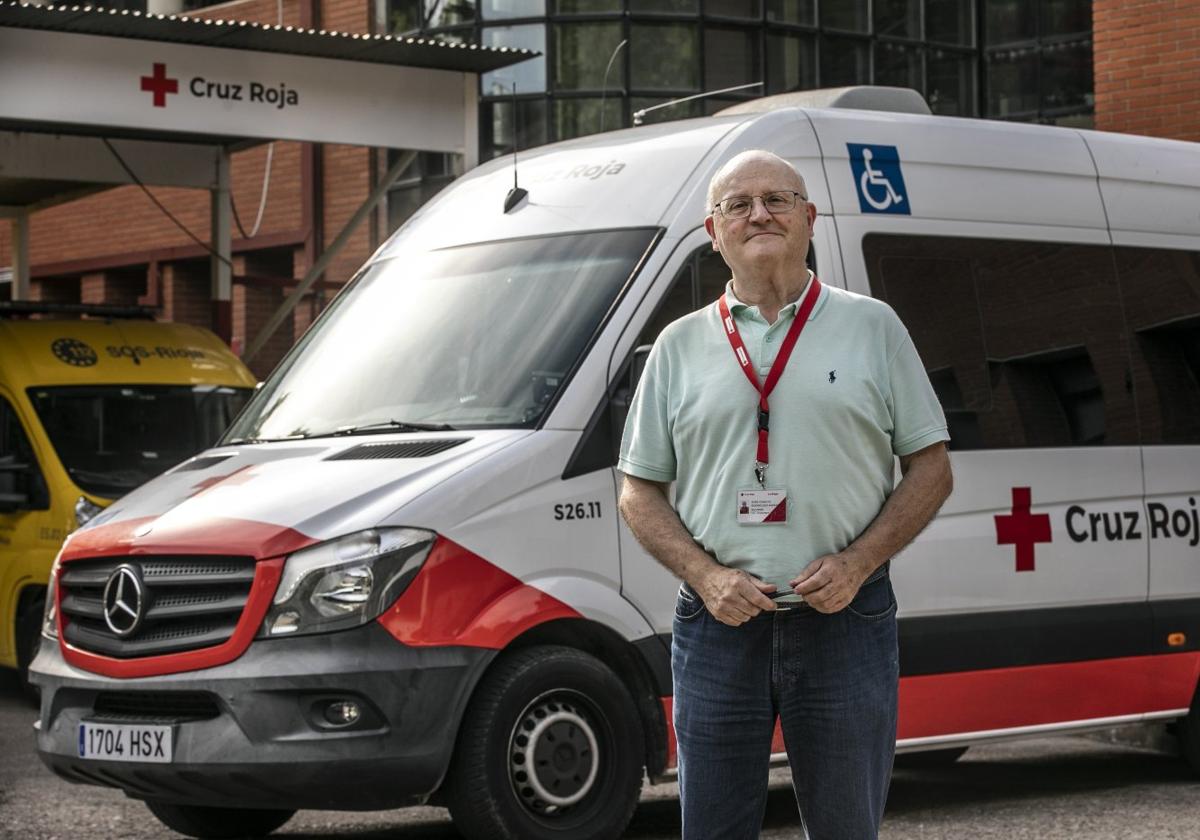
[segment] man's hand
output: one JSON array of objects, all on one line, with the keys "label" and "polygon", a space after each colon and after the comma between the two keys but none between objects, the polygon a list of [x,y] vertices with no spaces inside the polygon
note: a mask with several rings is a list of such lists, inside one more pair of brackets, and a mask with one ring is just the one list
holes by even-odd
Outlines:
[{"label": "man's hand", "polygon": [[839,553],[821,556],[808,565],[789,585],[799,594],[803,596],[806,602],[820,612],[828,614],[840,611],[851,602],[874,567],[860,555],[848,549]]},{"label": "man's hand", "polygon": [[772,611],[776,609],[775,603],[763,593],[775,592],[775,584],[769,584],[754,578],[744,571],[714,564],[692,585],[711,615],[719,621],[730,626],[738,626],[764,611]]}]

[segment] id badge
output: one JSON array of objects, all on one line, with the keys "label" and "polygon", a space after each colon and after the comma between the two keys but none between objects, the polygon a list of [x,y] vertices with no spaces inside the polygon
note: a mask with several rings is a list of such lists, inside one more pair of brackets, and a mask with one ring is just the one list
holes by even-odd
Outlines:
[{"label": "id badge", "polygon": [[783,523],[787,522],[787,492],[783,489],[752,489],[737,491],[737,522],[741,524],[754,525]]}]

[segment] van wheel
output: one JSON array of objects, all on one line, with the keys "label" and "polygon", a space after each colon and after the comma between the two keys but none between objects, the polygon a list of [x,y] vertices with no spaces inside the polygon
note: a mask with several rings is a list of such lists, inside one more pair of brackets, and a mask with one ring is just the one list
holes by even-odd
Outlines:
[{"label": "van wheel", "polygon": [[218,840],[230,838],[253,838],[266,836],[283,825],[294,815],[295,811],[287,810],[265,810],[183,805],[156,801],[146,801],[146,805],[158,820],[174,831],[191,837]]},{"label": "van wheel", "polygon": [[44,599],[39,598],[27,606],[18,618],[16,630],[17,662],[21,687],[26,698],[36,706],[40,700],[40,693],[38,687],[29,681],[29,668],[39,649],[41,640],[41,629],[45,604]]},{"label": "van wheel", "polygon": [[468,707],[446,782],[447,802],[457,829],[472,840],[606,840],[620,837],[633,814],[642,784],[644,743],[640,718],[626,687],[610,668],[589,654],[567,647],[539,646],[505,653],[485,676]]},{"label": "van wheel", "polygon": [[931,769],[949,766],[967,752],[968,747],[950,748],[899,754],[895,757],[894,766],[899,769]]}]

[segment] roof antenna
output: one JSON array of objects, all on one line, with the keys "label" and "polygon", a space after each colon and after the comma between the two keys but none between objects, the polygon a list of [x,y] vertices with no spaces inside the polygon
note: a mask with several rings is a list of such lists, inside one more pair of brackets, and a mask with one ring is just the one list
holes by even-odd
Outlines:
[{"label": "roof antenna", "polygon": [[516,95],[516,85],[514,81],[512,87],[513,121],[513,172],[514,182],[504,201],[504,214],[509,213],[528,195],[528,191],[518,186],[517,151],[519,136],[519,122]]},{"label": "roof antenna", "polygon": [[623,39],[614,49],[606,67],[602,88],[602,93],[600,107],[600,133],[604,132],[605,117],[606,115],[605,102],[607,90],[609,73],[616,57],[621,48],[627,45],[629,39]]}]

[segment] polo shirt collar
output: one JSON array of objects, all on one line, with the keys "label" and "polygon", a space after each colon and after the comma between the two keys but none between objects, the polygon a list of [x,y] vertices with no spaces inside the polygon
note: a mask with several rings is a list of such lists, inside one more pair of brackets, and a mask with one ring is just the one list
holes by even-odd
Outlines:
[{"label": "polo shirt collar", "polygon": [[[790,316],[794,315],[800,303],[808,292],[815,277],[814,273],[809,268],[808,273],[808,280],[798,296],[779,310],[779,317]],[[753,308],[757,313],[757,307],[740,301],[733,292],[732,279],[726,283],[725,293],[730,312],[736,315],[747,309]]]}]

